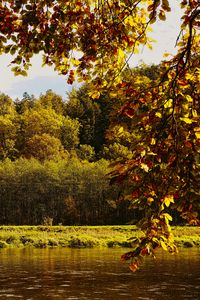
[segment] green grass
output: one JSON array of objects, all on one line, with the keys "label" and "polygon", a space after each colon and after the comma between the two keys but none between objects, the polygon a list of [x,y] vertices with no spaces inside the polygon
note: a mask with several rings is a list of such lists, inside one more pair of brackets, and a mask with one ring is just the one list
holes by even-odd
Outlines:
[{"label": "green grass", "polygon": [[[55,247],[87,248],[98,247],[132,247],[129,238],[135,237],[136,238],[141,236],[143,234],[134,226],[130,225],[128,226],[0,226],[0,248],[11,247],[34,247],[38,248]],[[200,228],[196,227],[185,226],[183,227],[173,227],[173,230],[177,246],[182,247],[194,247],[192,246],[200,247]]]},{"label": "green grass", "polygon": [[192,246],[200,247],[200,227],[194,226],[175,226],[177,227],[173,227],[173,232],[175,236],[175,240],[178,247],[194,247]]}]

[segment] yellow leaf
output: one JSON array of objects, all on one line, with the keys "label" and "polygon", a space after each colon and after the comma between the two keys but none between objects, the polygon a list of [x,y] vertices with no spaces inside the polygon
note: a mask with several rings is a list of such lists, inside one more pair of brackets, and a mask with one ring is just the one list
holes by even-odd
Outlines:
[{"label": "yellow leaf", "polygon": [[153,191],[152,190],[150,194],[153,196],[157,195],[156,194],[154,190]]},{"label": "yellow leaf", "polygon": [[117,93],[115,92],[110,92],[109,95],[112,99],[113,98],[117,97]]},{"label": "yellow leaf", "polygon": [[72,24],[72,26],[70,26],[74,29],[77,29],[78,27],[78,25],[76,24]]},{"label": "yellow leaf", "polygon": [[168,208],[170,204],[173,203],[174,203],[174,196],[172,195],[166,195],[163,200],[163,202]]},{"label": "yellow leaf", "polygon": [[160,118],[162,117],[162,114],[160,112],[156,112],[156,114],[155,115]]},{"label": "yellow leaf", "polygon": [[89,92],[88,95],[93,99],[98,99],[100,96],[100,92],[98,91],[92,91],[94,92]]},{"label": "yellow leaf", "polygon": [[192,121],[191,119],[186,117],[183,117],[179,119],[187,124],[192,124],[193,123],[193,119]]},{"label": "yellow leaf", "polygon": [[164,104],[164,108],[171,108],[173,104],[173,100],[171,99],[170,99]]},{"label": "yellow leaf", "polygon": [[141,163],[141,168],[146,172],[150,171],[149,170],[149,169],[148,165],[144,164],[145,163]]},{"label": "yellow leaf", "polygon": [[194,118],[198,117],[198,114],[196,110],[194,109],[192,109],[192,113],[193,117],[196,117]]},{"label": "yellow leaf", "polygon": [[147,47],[151,50],[153,49],[152,45],[149,43],[147,43]]},{"label": "yellow leaf", "polygon": [[164,53],[163,57],[169,57],[171,55],[168,53]]},{"label": "yellow leaf", "polygon": [[165,219],[169,220],[167,221],[172,221],[173,217],[172,219],[172,216],[167,213],[164,213],[163,215]]},{"label": "yellow leaf", "polygon": [[148,155],[151,155],[156,156],[157,154],[153,152],[148,152]]},{"label": "yellow leaf", "polygon": [[159,240],[157,238],[153,237],[152,240],[154,242],[157,244],[159,244]]},{"label": "yellow leaf", "polygon": [[135,46],[133,51],[135,55],[136,54],[139,54],[139,49]]},{"label": "yellow leaf", "polygon": [[19,26],[22,24],[22,20],[18,20],[20,19],[17,20],[13,22],[14,25]]},{"label": "yellow leaf", "polygon": [[160,241],[160,244],[162,248],[166,251],[168,250],[167,245],[162,241]]},{"label": "yellow leaf", "polygon": [[79,64],[82,63],[78,60],[74,58],[71,58],[71,63],[75,66],[81,65]]},{"label": "yellow leaf", "polygon": [[122,127],[120,127],[118,133],[122,133],[124,130],[124,128]]},{"label": "yellow leaf", "polygon": [[133,16],[129,15],[124,21],[125,24],[129,24],[130,26],[134,26],[135,24],[135,18],[134,20]]},{"label": "yellow leaf", "polygon": [[155,145],[156,143],[156,142],[155,138],[152,138],[151,141],[151,145]]},{"label": "yellow leaf", "polygon": [[125,62],[124,61],[125,56],[124,52],[120,47],[118,50],[118,61],[120,64]]},{"label": "yellow leaf", "polygon": [[189,95],[186,95],[185,97],[188,102],[193,102],[193,98]]},{"label": "yellow leaf", "polygon": [[197,139],[200,139],[200,127],[197,127],[193,130],[195,131],[195,135]]},{"label": "yellow leaf", "polygon": [[150,197],[147,198],[147,203],[150,204],[154,201],[154,198]]},{"label": "yellow leaf", "polygon": [[141,153],[141,157],[144,157],[146,154],[146,150],[143,150]]},{"label": "yellow leaf", "polygon": [[194,75],[187,73],[186,75],[186,79],[189,80],[193,80],[194,79]]},{"label": "yellow leaf", "polygon": [[[146,29],[147,32],[153,32],[153,29],[152,28],[148,26]],[[142,20],[145,24],[146,20],[144,17]]]}]

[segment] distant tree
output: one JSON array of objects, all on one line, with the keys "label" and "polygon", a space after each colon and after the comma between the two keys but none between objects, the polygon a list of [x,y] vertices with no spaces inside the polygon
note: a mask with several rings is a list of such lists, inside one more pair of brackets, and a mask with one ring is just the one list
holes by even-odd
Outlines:
[{"label": "distant tree", "polygon": [[54,110],[57,114],[61,114],[62,115],[64,111],[64,103],[62,97],[58,95],[51,90],[47,90],[45,94],[40,96],[39,101],[38,99],[37,104],[41,104],[42,106],[43,107],[47,109],[49,108]]},{"label": "distant tree", "polygon": [[62,158],[67,158],[67,152],[64,151],[64,148],[59,139],[53,136],[49,136],[51,135],[44,133],[40,135],[36,134],[31,137],[26,143],[23,155],[24,157],[29,158],[33,157],[39,160],[39,161],[52,160],[56,160]]},{"label": "distant tree", "polygon": [[16,151],[15,145],[16,143],[17,130],[19,125],[18,123],[17,116],[15,109],[14,104],[11,98],[8,96],[4,94],[0,94],[0,159],[4,159],[8,157],[12,158],[15,157]]},{"label": "distant tree", "polygon": [[69,99],[65,107],[65,112],[70,118],[77,119],[80,124],[80,144],[93,146],[97,154],[101,150],[102,146],[105,142],[105,132],[108,126],[108,122],[109,114],[106,102],[103,96],[97,101],[95,101],[88,95],[91,91],[89,85],[85,85],[76,91],[74,89],[69,95]]},{"label": "distant tree", "polygon": [[77,153],[78,157],[82,160],[93,161],[95,160],[95,151],[93,147],[89,145],[85,144],[85,145],[80,144],[78,150],[77,148]]},{"label": "distant tree", "polygon": [[80,125],[79,121],[75,119],[71,119],[70,117],[66,116],[67,117],[63,117],[61,128],[60,139],[65,149],[69,151],[74,149],[78,147],[80,136]]},{"label": "distant tree", "polygon": [[108,145],[104,145],[103,149],[101,153],[101,154],[104,158],[109,160],[112,161],[123,161],[127,159],[127,158],[130,159],[133,157],[133,153],[132,152],[129,148],[119,143],[114,142],[114,143]]},{"label": "distant tree", "polygon": [[30,109],[33,108],[36,100],[34,96],[35,95],[29,95],[26,91],[23,95],[23,98],[21,100],[17,99],[15,101],[16,110],[18,114],[21,114]]},{"label": "distant tree", "polygon": [[63,170],[61,179],[66,191],[67,195],[66,200],[71,211],[72,206],[75,213],[75,220],[77,224],[89,224],[93,225],[98,224],[106,224],[103,222],[110,223],[115,222],[115,216],[110,201],[115,202],[118,196],[119,192],[118,188],[114,188],[109,185],[109,181],[107,176],[106,176],[110,169],[109,166],[109,162],[102,160],[95,162],[90,163],[85,160],[81,161],[75,158],[68,161],[65,166]]},{"label": "distant tree", "polygon": [[16,112],[15,109],[12,99],[7,95],[3,93],[1,93],[0,96],[0,114],[1,116],[10,115],[12,116],[15,115]]},{"label": "distant tree", "polygon": [[63,120],[62,116],[57,114],[53,109],[49,108],[43,108],[39,106],[27,111],[23,114],[24,129],[24,133],[26,138],[29,138],[36,134],[41,134],[45,133],[51,135],[55,137],[60,137],[60,131],[62,124]]}]

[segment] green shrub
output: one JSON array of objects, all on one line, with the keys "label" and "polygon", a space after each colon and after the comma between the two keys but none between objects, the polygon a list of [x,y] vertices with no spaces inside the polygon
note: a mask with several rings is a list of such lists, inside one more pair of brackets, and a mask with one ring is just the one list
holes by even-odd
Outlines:
[{"label": "green shrub", "polygon": [[20,240],[23,245],[33,244],[34,242],[34,240],[28,236],[22,236],[21,235]]},{"label": "green shrub", "polygon": [[8,245],[5,241],[0,241],[0,248],[6,248]]},{"label": "green shrub", "polygon": [[107,241],[107,246],[108,248],[112,248],[116,246],[117,245],[115,241]]},{"label": "green shrub", "polygon": [[49,239],[48,242],[48,246],[54,247],[59,245],[58,241],[57,241],[54,239]]},{"label": "green shrub", "polygon": [[48,242],[40,239],[40,240],[34,242],[34,247],[39,248],[46,248],[48,246]]},{"label": "green shrub", "polygon": [[11,244],[12,244],[17,240],[16,236],[12,235],[10,236],[6,239],[6,243]]},{"label": "green shrub", "polygon": [[68,243],[68,247],[73,248],[91,248],[95,246],[96,244],[94,240],[88,239],[83,239],[76,237],[75,238],[71,238]]},{"label": "green shrub", "polygon": [[194,243],[191,241],[184,241],[183,245],[185,246],[183,247],[189,248],[194,246]]},{"label": "green shrub", "polygon": [[126,241],[123,241],[118,244],[122,247],[128,248],[132,248],[132,244],[130,242]]}]

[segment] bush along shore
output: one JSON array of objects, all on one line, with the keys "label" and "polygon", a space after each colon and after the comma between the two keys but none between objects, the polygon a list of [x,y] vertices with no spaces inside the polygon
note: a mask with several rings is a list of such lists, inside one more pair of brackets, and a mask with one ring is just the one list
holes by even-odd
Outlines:
[{"label": "bush along shore", "polygon": [[[33,247],[37,248],[56,247],[84,248],[101,247],[127,247],[131,248],[131,238],[137,238],[142,236],[142,234],[136,227],[131,225],[127,226],[123,226],[0,226],[0,248],[13,247]],[[178,226],[172,228],[175,236],[175,241],[178,247],[200,247],[200,228],[191,226]]]}]

